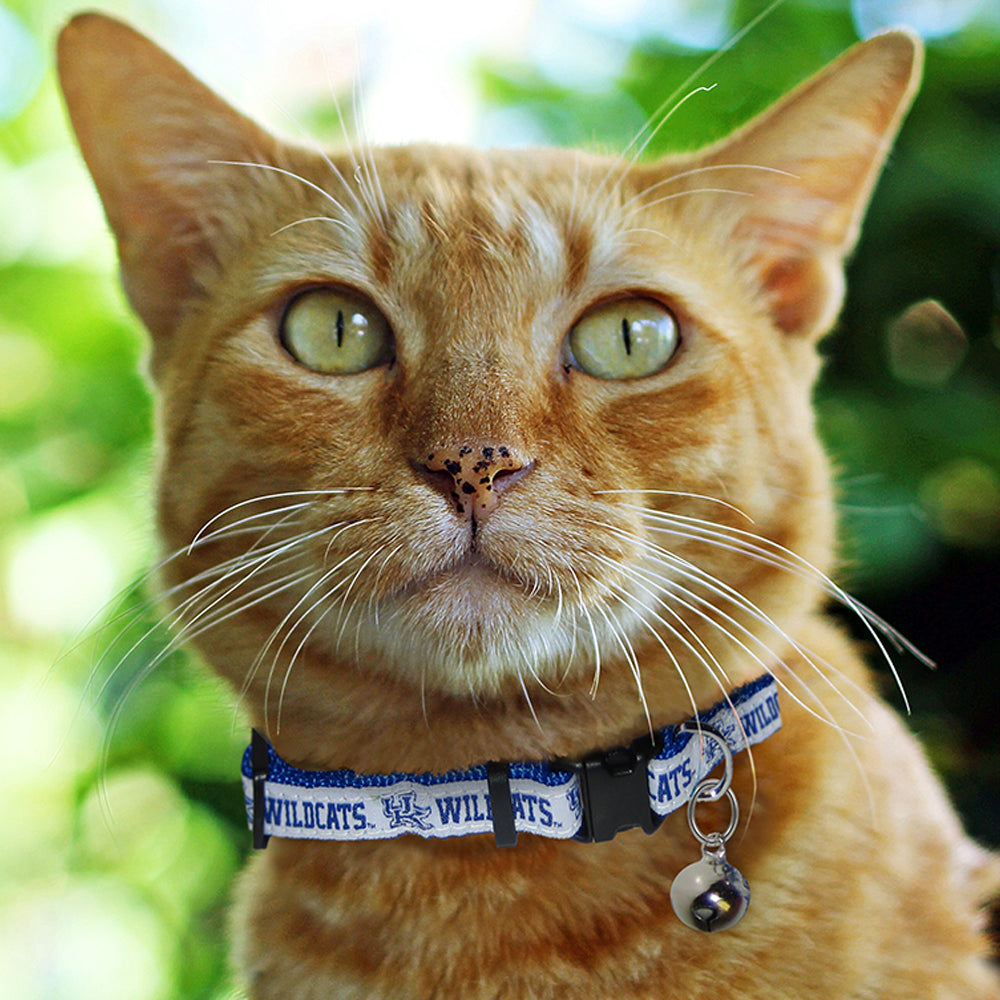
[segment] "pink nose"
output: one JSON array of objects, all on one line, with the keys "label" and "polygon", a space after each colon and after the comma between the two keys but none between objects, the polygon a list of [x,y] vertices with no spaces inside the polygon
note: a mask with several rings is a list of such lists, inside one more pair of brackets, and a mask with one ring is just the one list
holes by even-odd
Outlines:
[{"label": "pink nose", "polygon": [[422,464],[429,482],[454,503],[457,513],[472,519],[474,524],[481,524],[497,506],[500,494],[530,472],[535,462],[523,460],[511,447],[490,443],[476,443],[440,448],[430,453]]}]

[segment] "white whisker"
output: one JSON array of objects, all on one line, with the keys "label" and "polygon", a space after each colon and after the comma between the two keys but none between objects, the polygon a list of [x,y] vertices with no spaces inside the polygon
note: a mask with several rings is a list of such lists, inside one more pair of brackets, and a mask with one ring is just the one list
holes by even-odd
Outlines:
[{"label": "white whisker", "polygon": [[[266,163],[246,161],[210,160],[209,164],[224,166],[228,166],[258,169],[278,174],[299,182],[320,195],[339,210],[350,216],[339,201],[327,191],[315,183],[290,170]],[[345,184],[346,189],[350,192],[350,187]]]},{"label": "white whisker", "polygon": [[904,649],[928,665],[933,666],[933,662],[877,615],[850,595],[812,564],[787,548],[762,536],[731,527],[718,525],[695,518],[635,507],[650,522],[653,529],[695,540],[707,540],[721,548],[751,557],[757,561],[791,573],[803,579],[818,585],[830,596],[855,613],[869,632],[890,669],[904,702],[906,712],[910,711],[909,703],[896,667],[882,640],[884,635],[899,652]]},{"label": "white whisker", "polygon": [[[753,18],[704,61],[664,100],[625,149],[622,155],[626,156],[633,147],[637,147],[629,162],[634,163],[639,159],[651,142],[674,113],[696,93],[712,90],[712,87],[701,87],[691,91],[687,90],[720,59],[743,39],[761,22],[782,4],[785,0],[775,0],[771,4]],[[648,135],[642,140],[643,133],[648,131]],[[688,91],[683,98],[679,96]]]},{"label": "white whisker", "polygon": [[[282,108],[285,114],[293,123],[312,151],[327,167],[350,197],[357,211],[362,219],[372,217],[367,204],[359,197],[330,156],[287,109]],[[336,92],[330,79],[328,67],[325,66],[331,97],[340,121],[342,132],[352,166],[357,169],[357,163],[351,144]],[[357,232],[358,220],[342,203],[337,203],[347,222],[346,231],[353,233]]]},{"label": "white whisker", "polygon": [[[326,591],[310,605],[309,602],[313,595],[345,565],[357,556],[358,552],[354,550],[342,558],[339,562],[319,576],[285,614],[255,657],[248,676],[248,681],[252,679],[260,667],[269,650],[279,635],[283,636],[272,657],[272,664],[267,677],[264,707],[265,719],[267,716],[268,695],[276,669],[286,645],[299,627],[328,596],[343,584],[342,580],[331,589]],[[301,643],[292,658],[293,662],[301,647]],[[307,632],[307,639],[316,626]],[[288,627],[294,618],[294,624]],[[310,575],[315,576],[315,569]]]},{"label": "white whisker", "polygon": [[643,709],[650,735],[654,734],[651,716],[645,694],[641,674],[641,669],[632,644],[628,636],[623,629],[603,606],[598,604],[595,609],[603,618],[610,632],[623,654],[631,672],[636,684],[638,697]]},{"label": "white whisker", "polygon": [[[789,172],[778,168],[756,164],[736,163],[722,163],[705,165],[678,172],[644,188],[621,205],[621,211],[626,212],[635,204],[645,207],[658,202],[646,203],[645,198],[658,189],[701,174],[717,171],[738,170],[746,170],[769,173],[786,177],[792,179],[798,179],[798,175]],[[731,192],[745,194],[748,192]]]},{"label": "white whisker", "polygon": [[[623,162],[618,163],[609,170],[595,194],[604,194],[609,204],[613,204],[628,173],[628,169],[642,156],[649,144],[675,113],[696,95],[712,91],[716,85],[695,87],[679,100],[667,111],[645,139],[638,146],[633,155],[627,159],[629,152],[637,143],[645,130],[650,127],[648,122],[625,148],[622,153]],[[678,90],[660,107],[649,120],[651,122],[657,118],[668,104],[674,102]],[[605,193],[604,186],[615,172],[619,173],[617,179],[611,188]],[[685,88],[702,71],[698,70],[681,86]],[[704,69],[711,63],[706,63]]]},{"label": "white whisker", "polygon": [[[378,554],[386,548],[386,543],[375,548],[364,560],[352,576],[346,589],[339,601],[341,608],[346,608],[351,594],[357,582],[365,570]],[[338,648],[341,643],[346,626],[347,620],[344,616],[336,641]]]},{"label": "white whisker", "polygon": [[685,637],[680,630],[640,603],[624,587],[616,586],[625,601],[670,659],[686,691],[692,711],[700,729],[701,723],[697,717],[699,710],[688,680],[675,654],[660,634],[645,618],[645,614],[650,614],[689,650],[704,667],[718,686],[725,702],[732,710],[742,737],[747,754],[751,773],[753,790],[750,810],[751,814],[757,791],[757,776],[752,747],[729,693],[731,683],[722,665],[693,629],[662,600],[661,596],[646,588],[642,588],[662,606],[688,632],[703,652],[699,652]]},{"label": "white whisker", "polygon": [[371,585],[368,605],[369,615],[377,629],[379,625],[378,587],[383,573],[386,567],[403,547],[404,543],[401,542],[384,557],[376,575]]},{"label": "white whisker", "polygon": [[[210,527],[222,518],[236,510],[256,503],[260,503],[278,499],[297,497],[325,497],[341,495],[345,493],[363,491],[368,492],[372,491],[372,487],[337,487],[319,490],[305,490],[289,491],[255,496],[238,502],[231,505],[210,518],[196,533],[187,549],[188,555],[198,543],[199,544]],[[250,520],[254,517],[265,517],[275,512],[269,509],[246,520]],[[299,508],[313,505],[310,502],[304,502]],[[292,509],[291,507],[284,507],[279,510],[284,511]]]},{"label": "white whisker", "polygon": [[[191,637],[190,627],[200,619],[206,616],[213,606],[222,600],[243,583],[259,569],[261,564],[274,558],[280,553],[274,552],[259,562],[249,574],[205,608],[200,609],[190,620],[185,617],[200,601],[204,600],[211,589],[226,584],[239,571],[246,568],[246,564],[238,563],[232,567],[219,578],[200,588],[170,611],[162,620],[157,622],[145,631],[118,660],[96,693],[97,699],[101,698],[120,668],[136,650],[162,626],[167,625],[178,629],[177,633],[166,646],[163,655],[167,655]],[[172,590],[177,591],[190,584],[186,584]],[[159,656],[153,662],[159,662]]]},{"label": "white whisker", "polygon": [[[726,508],[744,518],[752,524],[754,519],[740,508],[729,502],[709,494],[703,494],[686,491],[682,491],[655,489],[643,489],[643,494],[649,496],[665,496],[709,502]],[[604,490],[595,490],[593,495],[635,495],[636,490],[620,489],[608,489]],[[632,509],[644,512],[651,512],[649,508],[641,507],[634,505],[627,505]],[[658,511],[654,513],[663,513]]]},{"label": "white whisker", "polygon": [[[193,640],[205,632],[261,603],[271,600],[284,590],[296,585],[302,576],[307,576],[309,571],[299,571],[260,587],[243,596],[242,603],[235,602],[206,623],[199,618],[194,622],[186,624],[129,682],[110,714],[102,754],[102,772],[107,770],[113,736],[122,713],[131,696],[156,670],[167,658],[184,644]],[[141,639],[120,660],[112,672],[112,676],[141,643]],[[101,691],[107,686],[107,680]],[[144,635],[151,634],[152,629]]]},{"label": "white whisker", "polygon": [[312,216],[296,220],[280,227],[269,234],[272,237],[279,235],[291,229],[304,224],[311,223],[324,223],[333,225],[349,233],[354,233],[357,229],[350,224],[342,220],[333,218],[329,216]]},{"label": "white whisker", "polygon": [[543,728],[536,713],[522,673],[518,670],[518,680],[528,708],[533,719],[539,731],[544,732]]},{"label": "white whisker", "polygon": [[577,592],[577,606],[588,624],[593,647],[594,656],[593,679],[590,690],[590,698],[596,698],[601,674],[602,664],[600,645],[595,625],[587,603],[584,599],[581,584],[577,573],[570,566],[569,570]]},{"label": "white whisker", "polygon": [[716,194],[735,195],[745,197],[753,197],[753,193],[741,190],[721,188],[695,188],[662,196],[643,203],[643,208],[648,209],[667,202],[690,196],[702,194]]},{"label": "white whisker", "polygon": [[[773,619],[734,588],[687,560],[646,540],[645,544],[646,554],[663,563],[672,572],[704,588],[710,593],[741,610],[791,647],[851,710],[870,728],[870,723],[852,702],[833,682],[828,673],[820,669],[815,655],[790,635]],[[671,599],[722,633],[765,671],[773,671],[773,663],[765,660],[730,630],[734,629],[763,650],[768,656],[775,656],[769,646],[749,629],[726,612],[717,601],[710,601],[684,586],[674,577],[662,575],[651,569],[632,568],[632,574],[639,574],[658,587],[657,596],[662,597],[666,589],[671,593]],[[603,525],[609,530],[634,541],[636,537],[611,525]],[[726,623],[726,627],[711,617],[702,607],[709,609]],[[857,684],[840,675],[852,687],[861,694]],[[690,597],[694,605],[677,595],[678,591]],[[827,664],[828,670],[834,669]]]}]

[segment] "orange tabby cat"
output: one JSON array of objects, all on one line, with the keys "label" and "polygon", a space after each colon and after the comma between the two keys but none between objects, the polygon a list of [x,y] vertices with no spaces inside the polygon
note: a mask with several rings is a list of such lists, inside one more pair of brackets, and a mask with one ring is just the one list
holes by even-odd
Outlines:
[{"label": "orange tabby cat", "polygon": [[[981,911],[996,882],[994,862],[967,840],[915,741],[880,700],[858,652],[821,611],[833,588],[834,521],[829,468],[814,431],[809,394],[819,366],[815,344],[835,320],[843,294],[842,265],[894,134],[917,86],[922,52],[914,37],[893,31],[860,44],[735,135],[703,152],[645,164],[558,150],[482,152],[432,147],[373,149],[333,157],[280,142],[230,108],[151,42],[103,15],[81,15],[61,35],[58,63],[71,118],[117,239],[127,295],[152,335],[152,371],[159,398],[159,516],[172,621],[232,685],[281,758],[301,769],[436,773],[491,762],[574,759],[682,721],[767,672],[781,688],[782,730],[736,758],[732,789],[745,812],[728,853],[753,888],[747,917],[723,934],[698,934],[673,916],[670,883],[699,853],[682,808],[652,836],[633,828],[597,844],[523,834],[515,849],[499,849],[491,835],[344,843],[275,836],[242,878],[235,918],[235,959],[252,998],[885,998],[998,998]],[[697,807],[699,829],[720,830],[727,817],[725,803]]]}]

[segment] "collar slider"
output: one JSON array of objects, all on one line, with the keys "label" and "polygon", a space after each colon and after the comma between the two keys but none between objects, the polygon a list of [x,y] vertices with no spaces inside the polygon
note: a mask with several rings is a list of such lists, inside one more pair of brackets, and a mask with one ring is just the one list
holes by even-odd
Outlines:
[{"label": "collar slider", "polygon": [[517,836],[513,798],[510,785],[509,766],[507,762],[494,762],[487,763],[487,777],[491,807],[493,829],[496,845],[500,847],[515,847],[517,842]]},{"label": "collar slider", "polygon": [[269,838],[265,833],[265,789],[270,767],[269,745],[266,739],[255,727],[252,731],[251,749],[252,787],[252,825],[253,845],[254,849],[264,849],[267,845]]}]

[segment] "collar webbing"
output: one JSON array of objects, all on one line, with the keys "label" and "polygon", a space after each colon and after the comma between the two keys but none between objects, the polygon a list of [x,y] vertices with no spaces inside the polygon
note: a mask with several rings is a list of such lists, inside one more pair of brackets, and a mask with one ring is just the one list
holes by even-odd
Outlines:
[{"label": "collar webbing", "polygon": [[[620,830],[638,826],[651,834],[671,811],[687,803],[698,782],[721,761],[723,754],[715,740],[699,740],[697,732],[681,732],[681,725],[668,726],[625,747],[596,752],[578,761],[491,763],[441,774],[423,773],[364,774],[349,770],[313,771],[296,768],[283,761],[257,729],[243,758],[242,772],[247,812],[255,847],[265,847],[269,836],[347,841],[394,838],[406,833],[441,838],[493,832],[499,846],[514,846],[519,832],[590,841],[609,840]],[[768,674],[741,687],[706,712],[696,714],[691,721],[717,730],[735,754],[769,737],[781,727],[776,681]]]}]

